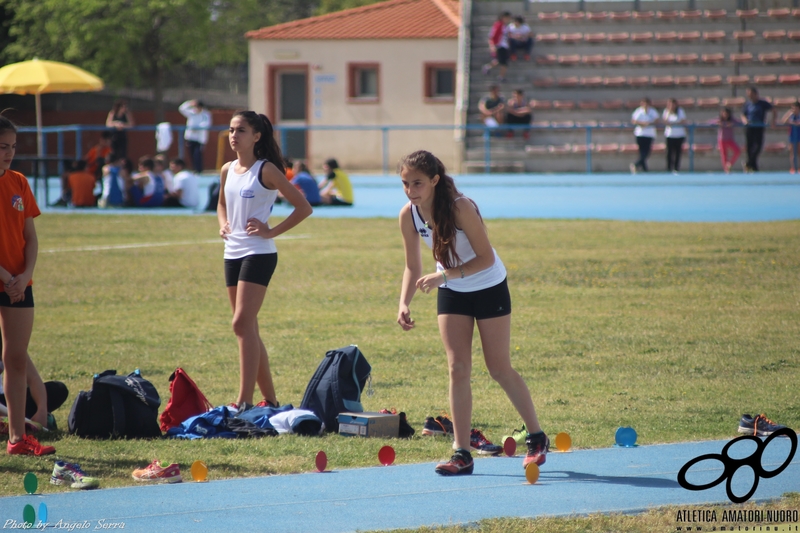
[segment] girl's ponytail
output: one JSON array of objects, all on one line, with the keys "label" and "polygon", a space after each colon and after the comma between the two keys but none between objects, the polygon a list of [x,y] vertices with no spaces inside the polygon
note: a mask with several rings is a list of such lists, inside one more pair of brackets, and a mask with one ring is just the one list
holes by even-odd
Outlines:
[{"label": "girl's ponytail", "polygon": [[258,114],[253,111],[240,111],[233,116],[239,116],[246,120],[253,130],[260,133],[261,136],[254,146],[254,153],[257,159],[263,159],[267,160],[276,166],[284,175],[286,171],[283,157],[279,146],[275,139],[273,125],[267,116],[263,114]]}]

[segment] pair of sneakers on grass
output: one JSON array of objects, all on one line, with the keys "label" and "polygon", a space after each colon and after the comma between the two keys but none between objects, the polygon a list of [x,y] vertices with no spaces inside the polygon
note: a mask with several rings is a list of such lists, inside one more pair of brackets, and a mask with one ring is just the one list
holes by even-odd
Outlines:
[{"label": "pair of sneakers on grass", "polygon": [[[446,476],[472,474],[474,465],[471,452],[476,452],[480,455],[498,455],[503,451],[503,447],[491,443],[480,430],[472,428],[470,434],[470,451],[462,448],[456,449],[449,461],[437,465],[435,470],[438,474]],[[550,441],[544,432],[528,433],[524,427],[516,432],[510,437],[520,444],[524,442],[528,450],[523,460],[523,468],[527,468],[530,463],[534,463],[540,466],[545,463]],[[427,417],[421,434],[429,436],[442,435],[454,436],[452,423],[447,416],[439,416],[435,418]]]}]

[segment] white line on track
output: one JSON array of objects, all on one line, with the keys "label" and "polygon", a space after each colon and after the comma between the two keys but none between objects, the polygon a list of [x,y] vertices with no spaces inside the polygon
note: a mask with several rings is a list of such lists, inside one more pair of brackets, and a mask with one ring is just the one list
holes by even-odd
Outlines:
[{"label": "white line on track", "polygon": [[[170,246],[180,246],[202,244],[222,244],[222,238],[196,241],[155,242],[147,243],[137,243],[114,245],[99,245],[70,248],[57,248],[40,250],[40,253],[60,253],[75,252],[98,251],[161,247]],[[302,234],[298,235],[283,235],[276,237],[276,240],[285,240],[306,239],[311,237],[307,234]]]}]

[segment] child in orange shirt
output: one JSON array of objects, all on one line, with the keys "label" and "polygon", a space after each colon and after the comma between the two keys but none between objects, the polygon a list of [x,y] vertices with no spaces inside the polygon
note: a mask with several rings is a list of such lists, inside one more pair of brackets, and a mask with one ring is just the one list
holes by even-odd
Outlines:
[{"label": "child in orange shirt", "polygon": [[97,145],[91,148],[85,157],[86,165],[86,171],[94,176],[96,180],[102,179],[102,167],[107,163],[106,159],[111,155],[111,140],[113,133],[108,130],[102,132],[101,137]]},{"label": "child in orange shirt", "polygon": [[[33,220],[40,212],[25,176],[10,169],[16,149],[16,126],[8,119],[0,114],[0,226],[3,230],[0,234],[0,331],[2,335],[2,360],[5,367],[3,382],[8,411],[9,427],[8,454],[31,455],[39,456],[56,453],[54,447],[41,445],[33,436],[25,434],[26,391],[28,383],[41,382],[35,367],[27,352],[34,320],[32,277],[38,251],[38,242]],[[31,418],[37,423],[47,426],[46,400],[42,408]]]}]

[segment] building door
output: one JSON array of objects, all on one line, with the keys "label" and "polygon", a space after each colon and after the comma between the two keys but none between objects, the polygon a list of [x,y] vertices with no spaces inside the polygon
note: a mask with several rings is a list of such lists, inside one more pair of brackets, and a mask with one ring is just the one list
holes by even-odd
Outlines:
[{"label": "building door", "polygon": [[[274,73],[275,77],[274,82],[275,86],[274,97],[275,121],[278,126],[306,126],[308,122],[308,74],[306,68],[279,69]],[[307,155],[307,130],[288,129],[283,131],[279,140],[283,139],[284,144],[282,148],[285,156],[294,159],[305,159]]]}]

